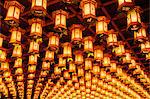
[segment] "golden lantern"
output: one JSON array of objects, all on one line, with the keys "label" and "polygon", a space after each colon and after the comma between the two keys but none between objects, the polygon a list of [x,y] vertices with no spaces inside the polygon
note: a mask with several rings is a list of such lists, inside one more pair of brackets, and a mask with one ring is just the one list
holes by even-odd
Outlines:
[{"label": "golden lantern", "polygon": [[34,73],[36,70],[36,65],[30,65],[32,66],[28,66],[28,72],[30,73]]},{"label": "golden lantern", "polygon": [[113,61],[113,59],[110,63],[111,68],[110,66],[110,72],[116,72],[117,70],[117,68],[116,64],[117,66],[116,61]]},{"label": "golden lantern", "polygon": [[59,67],[57,63],[54,67],[54,74],[57,75],[61,74],[61,70],[57,67]]},{"label": "golden lantern", "polygon": [[93,52],[93,38],[90,36],[86,37],[85,37],[83,41],[84,43],[84,51],[87,52]]},{"label": "golden lantern", "polygon": [[84,29],[82,25],[78,24],[74,24],[70,27],[71,33],[71,39],[74,43],[82,41],[82,32]]},{"label": "golden lantern", "polygon": [[45,60],[50,62],[54,61],[54,51],[52,51],[46,50],[45,59]]},{"label": "golden lantern", "polygon": [[82,67],[78,67],[78,77],[84,76],[84,69]]},{"label": "golden lantern", "polygon": [[117,42],[118,44],[117,39],[117,32],[116,32],[112,29],[108,32],[108,36],[107,41],[108,46],[117,46]]},{"label": "golden lantern", "polygon": [[24,8],[25,7],[18,2],[13,0],[11,1],[6,0],[8,1],[5,1],[4,7],[7,9],[8,9],[7,14],[5,20],[8,21],[9,24],[12,25],[16,25],[14,24],[19,23],[19,21],[20,13],[23,12]]},{"label": "golden lantern", "polygon": [[79,84],[81,85],[85,85],[85,82],[84,77],[81,77],[79,80]]},{"label": "golden lantern", "polygon": [[85,92],[85,86],[80,86],[80,90],[81,92]]},{"label": "golden lantern", "polygon": [[15,72],[15,75],[22,75],[23,73],[23,69],[21,68],[17,68]]},{"label": "golden lantern", "polygon": [[136,63],[137,65],[136,60],[138,60],[134,57],[131,57],[131,64],[129,64],[129,69],[135,69],[136,67]]},{"label": "golden lantern", "polygon": [[58,55],[59,61],[58,66],[61,67],[65,67],[66,65],[66,59],[63,58],[63,55]]},{"label": "golden lantern", "polygon": [[118,10],[122,11],[126,11],[130,10],[133,5],[134,5],[132,1],[133,0],[118,0],[118,6],[119,4]]},{"label": "golden lantern", "polygon": [[98,78],[96,77],[92,77],[92,84],[97,85],[98,81]]},{"label": "golden lantern", "polygon": [[39,51],[39,43],[36,41],[32,41],[30,42],[29,53],[38,53]]},{"label": "golden lantern", "polygon": [[49,70],[50,68],[50,62],[43,62],[42,65],[42,69],[45,70]]},{"label": "golden lantern", "polygon": [[9,70],[9,63],[7,62],[2,62],[1,65],[1,69],[2,71],[6,71]]},{"label": "golden lantern", "polygon": [[150,60],[150,52],[146,54],[146,59],[149,60]]},{"label": "golden lantern", "polygon": [[92,86],[91,81],[86,81],[86,89],[87,89],[91,88],[91,84]]},{"label": "golden lantern", "polygon": [[54,28],[57,29],[66,29],[66,20],[68,17],[68,13],[67,12],[60,9],[61,10],[54,11],[52,14],[52,15],[55,20],[55,24]]},{"label": "golden lantern", "polygon": [[147,53],[150,52],[150,41],[146,41],[146,42],[141,44],[141,50],[143,53]]},{"label": "golden lantern", "polygon": [[75,58],[75,64],[79,65],[83,63],[83,52],[81,51],[76,51],[74,52]]},{"label": "golden lantern", "polygon": [[92,76],[91,72],[85,72],[85,80],[88,81],[90,80],[91,81]]},{"label": "golden lantern", "polygon": [[6,50],[3,48],[1,48],[0,51],[0,60],[1,62],[6,61]]},{"label": "golden lantern", "polygon": [[134,7],[134,8],[129,10],[127,14],[127,26],[128,24],[127,28],[133,30],[138,30],[139,29],[141,24],[141,20],[140,16],[141,10],[139,6],[138,6]]},{"label": "golden lantern", "polygon": [[19,76],[17,76],[17,81],[23,81],[23,75]]},{"label": "golden lantern", "polygon": [[125,50],[125,57],[123,57],[122,61],[123,59],[123,63],[131,63],[131,51],[129,50]]},{"label": "golden lantern", "polygon": [[96,34],[106,34],[107,36],[108,32],[108,25],[110,21],[111,20],[109,20],[104,16],[100,16],[97,18],[96,27]]},{"label": "golden lantern", "polygon": [[125,54],[125,50],[124,45],[125,43],[123,41],[119,41],[118,43],[118,47],[115,48],[115,52],[116,56],[121,56]]},{"label": "golden lantern", "polygon": [[19,44],[15,45],[14,44],[13,54],[12,52],[12,57],[22,57],[22,49],[21,45],[17,45]]},{"label": "golden lantern", "polygon": [[[97,88],[97,86],[93,84],[92,83],[91,90],[91,91],[95,92]],[[93,95],[95,95],[94,93]]]},{"label": "golden lantern", "polygon": [[32,4],[31,9],[33,11],[37,14],[39,15],[42,14],[43,15],[44,14],[45,15],[46,14],[47,0],[32,0]]},{"label": "golden lantern", "polygon": [[46,77],[47,75],[47,71],[41,71],[40,75],[42,76],[40,77]]},{"label": "golden lantern", "polygon": [[49,38],[49,42],[48,46],[50,49],[55,51],[56,50],[59,48],[59,35],[57,34],[52,33],[54,32],[50,32],[48,36]]},{"label": "golden lantern", "polygon": [[85,70],[91,70],[93,66],[92,59],[93,58],[86,58],[85,61]]},{"label": "golden lantern", "polygon": [[76,72],[76,66],[74,62],[72,61],[70,62],[69,63],[69,72]]},{"label": "golden lantern", "polygon": [[72,57],[72,45],[68,42],[67,42],[63,44],[63,57],[68,58],[68,57]]},{"label": "golden lantern", "polygon": [[[82,0],[80,4],[80,8],[82,9],[82,15],[84,19],[89,19],[94,18],[95,19],[96,14],[96,10],[95,10],[97,7],[97,2],[94,0]],[[90,20],[86,20],[89,22],[90,22]]]},{"label": "golden lantern", "polygon": [[72,81],[74,82],[78,82],[78,79],[77,74],[73,74],[72,77]]},{"label": "golden lantern", "polygon": [[70,75],[68,70],[65,70],[64,73],[64,75],[63,75],[65,79],[70,79]]},{"label": "golden lantern", "polygon": [[99,64],[94,64],[93,67],[92,73],[95,75],[99,75],[100,73],[100,68]]},{"label": "golden lantern", "polygon": [[28,64],[34,65],[32,64],[37,64],[37,62],[38,54],[34,54],[29,56],[29,60]]},{"label": "golden lantern", "polygon": [[103,63],[102,62],[103,66],[107,66],[105,67],[110,66],[110,59],[111,55],[109,54],[104,54]]},{"label": "golden lantern", "polygon": [[79,88],[79,83],[77,81],[74,85],[75,89],[78,90]]},{"label": "golden lantern", "polygon": [[105,79],[106,77],[106,71],[103,69],[101,69],[100,73],[100,77],[101,79]]},{"label": "golden lantern", "polygon": [[15,68],[22,67],[22,58],[17,58],[15,61],[14,66]]},{"label": "golden lantern", "polygon": [[101,46],[95,46],[94,49],[94,59],[97,61],[101,61],[103,58],[103,52],[104,48]]}]

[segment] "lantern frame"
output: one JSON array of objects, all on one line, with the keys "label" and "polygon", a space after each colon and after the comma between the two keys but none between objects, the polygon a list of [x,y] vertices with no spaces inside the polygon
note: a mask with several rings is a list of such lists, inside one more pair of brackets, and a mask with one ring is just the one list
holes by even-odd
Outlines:
[{"label": "lantern frame", "polygon": [[3,54],[4,52],[3,57],[1,53],[0,56],[0,62],[5,62],[6,60],[7,50],[6,49],[1,47],[0,50],[0,52],[1,50]]},{"label": "lantern frame", "polygon": [[[58,55],[59,60],[58,67],[65,67],[66,65],[66,59],[63,58],[63,54],[59,54],[61,55]],[[61,59],[60,60],[60,58],[61,58]],[[60,62],[61,61],[63,62]]]},{"label": "lantern frame", "polygon": [[[93,52],[93,47],[95,47],[93,46],[93,42],[94,41],[93,38],[91,36],[84,37],[83,42],[84,42],[84,52]],[[89,43],[91,43],[90,45],[92,46],[89,46]],[[85,42],[87,42],[87,44],[85,44]],[[91,42],[92,42],[92,43]],[[91,48],[90,48],[91,47]]]}]

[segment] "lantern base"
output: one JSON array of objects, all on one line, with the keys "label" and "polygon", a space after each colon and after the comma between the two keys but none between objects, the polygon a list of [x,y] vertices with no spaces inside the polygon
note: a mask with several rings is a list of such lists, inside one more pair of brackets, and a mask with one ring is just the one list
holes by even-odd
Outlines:
[{"label": "lantern base", "polygon": [[134,5],[132,2],[126,2],[124,3],[120,5],[119,4],[118,10],[121,11],[125,11],[126,12],[130,10]]},{"label": "lantern base", "polygon": [[139,23],[138,23],[134,22],[136,23],[132,23],[128,26],[128,30],[131,31],[137,31],[141,28],[141,24]]},{"label": "lantern base", "polygon": [[33,7],[31,10],[31,14],[33,14],[35,16],[46,16],[46,10],[42,7]]},{"label": "lantern base", "polygon": [[19,20],[12,18],[6,18],[5,21],[8,25],[13,26],[17,26],[15,27],[19,26]]}]

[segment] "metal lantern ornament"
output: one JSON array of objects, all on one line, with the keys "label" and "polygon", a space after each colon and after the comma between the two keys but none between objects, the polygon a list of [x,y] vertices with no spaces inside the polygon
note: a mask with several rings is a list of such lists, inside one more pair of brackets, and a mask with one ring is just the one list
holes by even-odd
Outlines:
[{"label": "metal lantern ornament", "polygon": [[62,31],[62,29],[67,29],[66,24],[66,20],[68,17],[68,13],[67,12],[60,9],[61,10],[54,11],[52,14],[53,17],[55,21],[54,20],[55,24],[54,28],[58,30]]},{"label": "metal lantern ornament", "polygon": [[85,69],[86,70],[91,70],[93,66],[92,58],[86,58],[85,61],[85,65],[84,63]]},{"label": "metal lantern ornament", "polygon": [[22,67],[22,58],[18,58],[15,60],[14,67],[15,68]]},{"label": "metal lantern ornament", "polygon": [[117,70],[117,65],[116,61],[113,61],[113,59],[110,63],[110,72],[116,72]]},{"label": "metal lantern ornament", "polygon": [[87,36],[89,37],[85,37],[83,40],[84,44],[84,52],[93,52],[93,38],[91,36]]},{"label": "metal lantern ornament", "polygon": [[131,63],[131,51],[129,50],[125,50],[125,55],[122,60],[124,65],[125,62],[126,63]]},{"label": "metal lantern ornament", "polygon": [[65,67],[66,65],[66,59],[64,59],[62,54],[60,55],[58,55],[59,60],[58,67]]},{"label": "metal lantern ornament", "polygon": [[80,3],[80,7],[82,10],[82,15],[84,19],[86,19],[87,22],[91,22],[93,18],[94,20],[96,18],[96,14],[97,2],[94,0],[82,0]]},{"label": "metal lantern ornament", "polygon": [[141,44],[141,50],[143,53],[147,53],[150,52],[150,41],[147,41]]},{"label": "metal lantern ornament", "polygon": [[39,53],[39,43],[36,41],[32,41],[30,42],[29,53]]},{"label": "metal lantern ornament", "polygon": [[104,54],[103,62],[102,63],[104,67],[110,66],[110,59],[111,55],[109,54]]},{"label": "metal lantern ornament", "polygon": [[95,75],[99,75],[100,73],[100,65],[98,64],[94,64],[93,66],[92,73]]},{"label": "metal lantern ornament", "polygon": [[141,26],[141,17],[140,19],[141,8],[138,6],[134,7],[134,8],[129,10],[127,14],[127,26],[128,24],[127,28],[130,30],[138,30]]},{"label": "metal lantern ornament", "polygon": [[103,58],[103,50],[104,50],[103,46],[94,46],[94,59],[97,61],[101,61]]},{"label": "metal lantern ornament", "polygon": [[72,57],[72,47],[71,43],[67,42],[63,44],[63,57],[67,58]]},{"label": "metal lantern ornament", "polygon": [[36,70],[36,65],[31,65],[29,66],[28,67],[28,72],[30,73],[34,73]]},{"label": "metal lantern ornament", "polygon": [[54,61],[54,51],[52,51],[46,50],[45,59],[47,61],[51,61],[49,62]]},{"label": "metal lantern ornament", "polygon": [[81,51],[76,51],[74,52],[75,58],[75,64],[80,65],[83,63],[83,52]]},{"label": "metal lantern ornament", "polygon": [[28,64],[33,65],[33,64],[37,64],[37,62],[38,54],[34,54],[29,56],[29,60]]},{"label": "metal lantern ornament", "polygon": [[6,57],[7,53],[6,55],[6,49],[2,48],[0,50],[0,62],[6,61]]},{"label": "metal lantern ornament", "polygon": [[112,29],[108,32],[108,36],[107,41],[108,46],[117,46],[117,42],[118,44],[117,39],[117,32],[116,32]]},{"label": "metal lantern ornament", "polygon": [[22,57],[22,49],[21,45],[17,44],[18,45],[14,45],[13,54],[12,52],[12,57]]},{"label": "metal lantern ornament", "polygon": [[96,27],[96,34],[106,34],[107,36],[108,32],[108,25],[110,21],[111,20],[109,20],[104,16],[100,16],[97,18]]},{"label": "metal lantern ornament", "polygon": [[118,0],[118,6],[119,4],[118,10],[123,11],[127,11],[131,9],[133,5],[134,6],[133,2],[131,1],[133,0]]},{"label": "metal lantern ornament", "polygon": [[118,47],[115,48],[115,52],[116,56],[121,56],[125,54],[125,48],[124,47],[125,43],[123,41],[119,41],[118,43]]},{"label": "metal lantern ornament", "polygon": [[8,9],[5,20],[8,24],[13,25],[17,25],[19,22],[20,13],[24,11],[24,6],[22,5],[18,2],[14,0],[9,1],[11,0],[6,0],[4,6],[7,10]]},{"label": "metal lantern ornament", "polygon": [[75,74],[76,70],[76,66],[74,62],[72,61],[70,62],[69,63],[69,72],[74,72]]}]

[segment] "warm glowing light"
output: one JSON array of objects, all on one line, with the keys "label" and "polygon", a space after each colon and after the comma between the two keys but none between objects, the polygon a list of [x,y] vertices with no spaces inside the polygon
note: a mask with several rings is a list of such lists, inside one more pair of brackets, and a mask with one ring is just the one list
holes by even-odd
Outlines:
[{"label": "warm glowing light", "polygon": [[22,57],[22,49],[21,45],[17,45],[19,44],[15,45],[14,44],[13,54],[12,52],[12,57]]},{"label": "warm glowing light", "polygon": [[72,57],[72,47],[71,43],[67,42],[63,44],[63,57],[68,58],[68,57]]},{"label": "warm glowing light", "polygon": [[83,43],[84,41],[84,51],[87,52],[93,52],[93,38],[90,36],[86,37],[85,36]]},{"label": "warm glowing light", "polygon": [[5,71],[9,70],[9,63],[7,62],[2,62],[1,65],[1,70]]},{"label": "warm glowing light", "polygon": [[6,60],[6,50],[2,48],[0,50],[0,61],[2,62]]},{"label": "warm glowing light", "polygon": [[116,72],[117,70],[117,66],[116,61],[111,61],[110,64],[111,68],[110,66],[110,72]]},{"label": "warm glowing light", "polygon": [[85,61],[85,70],[91,70],[93,65],[92,60],[92,58],[86,58]]},{"label": "warm glowing light", "polygon": [[150,41],[147,41],[141,44],[141,50],[143,53],[147,53],[150,52]]},{"label": "warm glowing light", "polygon": [[54,51],[52,51],[46,50],[45,59],[47,61],[51,61],[49,62],[54,61]]},{"label": "warm glowing light", "polygon": [[50,62],[43,62],[42,67],[43,70],[49,70],[50,68]]},{"label": "warm glowing light", "polygon": [[118,47],[115,48],[115,52],[116,56],[121,56],[125,54],[125,50],[124,45],[125,43],[121,41],[118,42]]},{"label": "warm glowing light", "polygon": [[69,72],[74,72],[75,74],[76,70],[76,66],[74,62],[72,61],[70,62],[69,63]]},{"label": "warm glowing light", "polygon": [[17,68],[15,72],[16,75],[20,75],[23,74],[23,69],[21,68]]},{"label": "warm glowing light", "polygon": [[83,52],[81,51],[76,51],[74,52],[75,58],[75,64],[79,65],[83,63]]},{"label": "warm glowing light", "polygon": [[128,11],[133,5],[133,4],[132,0],[118,0],[118,6],[119,4],[118,10],[124,11]]},{"label": "warm glowing light", "polygon": [[28,66],[28,72],[30,73],[34,73],[36,70],[36,65],[30,65],[32,66]]},{"label": "warm glowing light", "polygon": [[93,71],[92,69],[93,74],[98,75],[100,74],[100,68],[99,64],[94,64],[93,67]]},{"label": "warm glowing light", "polygon": [[84,69],[82,67],[78,67],[78,77],[84,76]]},{"label": "warm glowing light", "polygon": [[123,57],[123,63],[131,63],[131,51],[129,50],[125,50],[125,57]]},{"label": "warm glowing light", "polygon": [[104,54],[103,62],[103,66],[110,66],[110,59],[111,55],[109,54]]},{"label": "warm glowing light", "polygon": [[103,58],[103,52],[104,48],[101,46],[94,46],[94,59],[97,61],[101,61]]},{"label": "warm glowing light", "polygon": [[39,51],[39,43],[36,41],[32,41],[30,42],[29,53],[38,53]]},{"label": "warm glowing light", "polygon": [[116,32],[112,29],[108,32],[108,36],[107,41],[108,46],[116,46],[117,44],[117,32]]},{"label": "warm glowing light", "polygon": [[65,70],[64,73],[64,78],[66,79],[70,79],[70,75],[68,70]]},{"label": "warm glowing light", "polygon": [[57,75],[61,74],[61,70],[59,69],[57,63],[54,67],[54,71],[55,75]]},{"label": "warm glowing light", "polygon": [[66,59],[63,58],[63,55],[59,55],[58,58],[59,58],[59,62],[58,66],[61,67],[65,67],[66,65]]},{"label": "warm glowing light", "polygon": [[29,60],[28,64],[34,65],[32,64],[37,64],[37,62],[38,54],[33,54],[35,55],[31,55],[29,56]]}]

